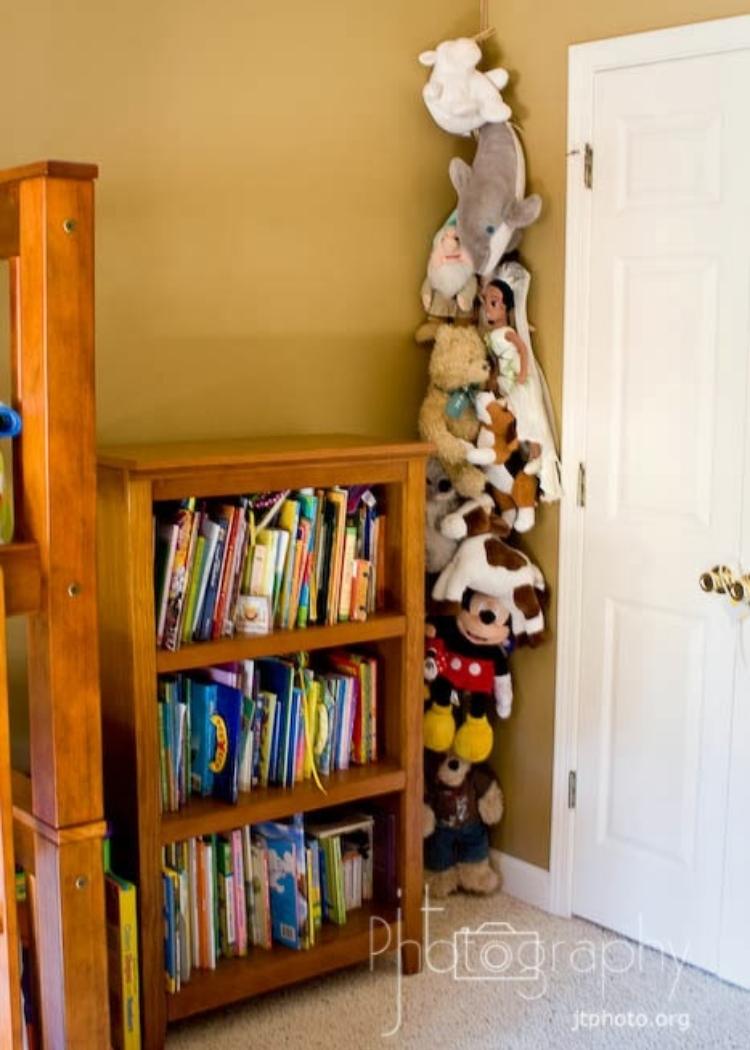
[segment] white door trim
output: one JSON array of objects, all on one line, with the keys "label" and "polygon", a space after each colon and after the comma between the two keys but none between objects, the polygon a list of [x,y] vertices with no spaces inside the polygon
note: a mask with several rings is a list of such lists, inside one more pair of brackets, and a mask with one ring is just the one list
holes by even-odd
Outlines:
[{"label": "white door trim", "polygon": [[[563,493],[560,522],[557,669],[550,872],[550,911],[565,916],[571,915],[574,835],[574,811],[568,808],[568,772],[576,769],[578,752],[577,699],[581,646],[581,589],[583,565],[583,511],[577,505],[578,464],[586,462],[585,417],[589,350],[586,326],[590,282],[588,270],[591,214],[591,192],[585,189],[583,179],[583,150],[592,137],[595,74],[623,67],[750,48],[750,15],[574,45],[568,49],[568,173],[566,207],[566,230],[562,469]],[[596,179],[596,154],[592,168]]]}]

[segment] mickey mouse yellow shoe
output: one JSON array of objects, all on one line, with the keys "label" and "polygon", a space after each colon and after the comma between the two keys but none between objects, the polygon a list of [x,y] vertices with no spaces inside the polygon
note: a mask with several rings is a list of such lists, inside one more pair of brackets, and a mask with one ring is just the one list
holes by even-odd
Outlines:
[{"label": "mickey mouse yellow shoe", "polygon": [[456,730],[451,705],[441,705],[433,702],[430,707],[425,713],[423,721],[423,742],[426,749],[440,753],[448,751],[453,743]]},{"label": "mickey mouse yellow shoe", "polygon": [[483,715],[478,717],[468,715],[466,719],[455,735],[454,750],[458,757],[470,763],[479,763],[485,761],[491,753],[493,741],[493,733],[487,717]]}]

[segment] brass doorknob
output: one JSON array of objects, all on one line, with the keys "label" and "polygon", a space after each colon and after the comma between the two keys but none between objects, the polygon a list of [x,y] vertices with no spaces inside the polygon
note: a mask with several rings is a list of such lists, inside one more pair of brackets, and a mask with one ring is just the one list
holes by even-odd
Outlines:
[{"label": "brass doorknob", "polygon": [[710,570],[703,573],[699,578],[699,585],[704,592],[722,594],[727,593],[731,585],[735,582],[735,577],[731,569],[726,566],[715,566]]},{"label": "brass doorknob", "polygon": [[734,604],[746,603],[750,604],[750,574],[736,575],[728,566],[714,566],[711,570],[702,573],[699,578],[699,585],[705,593],[726,594]]},{"label": "brass doorknob", "polygon": [[729,596],[732,601],[736,603],[746,602],[750,602],[750,574],[745,576],[735,578],[729,588]]}]

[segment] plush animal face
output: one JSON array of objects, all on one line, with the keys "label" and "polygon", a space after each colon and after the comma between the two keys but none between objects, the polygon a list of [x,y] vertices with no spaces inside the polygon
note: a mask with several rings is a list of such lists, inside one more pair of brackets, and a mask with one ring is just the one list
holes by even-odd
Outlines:
[{"label": "plush animal face", "polygon": [[479,143],[472,168],[457,157],[450,162],[449,175],[459,198],[457,216],[458,232],[464,247],[473,260],[475,272],[487,278],[503,256],[520,242],[520,231],[538,218],[541,208],[541,199],[535,194],[524,199],[525,183],[525,163],[519,140],[507,123],[483,125],[479,133]]},{"label": "plush animal face", "polygon": [[439,504],[447,510],[457,504],[458,498],[452,483],[443,468],[439,460],[435,457],[430,457],[427,462],[426,473],[426,496],[428,503]]},{"label": "plush animal face", "polygon": [[502,400],[496,400],[487,405],[487,414],[490,420],[490,428],[494,437],[495,458],[497,463],[505,463],[512,454],[519,446],[517,435],[517,425],[515,417]]},{"label": "plush animal face", "polygon": [[437,782],[443,784],[448,787],[455,788],[459,787],[465,780],[471,768],[470,763],[454,754],[450,753],[443,757],[435,773],[435,778]]},{"label": "plush animal face", "polygon": [[426,67],[439,66],[442,70],[466,73],[474,69],[482,57],[481,50],[478,44],[470,38],[461,38],[454,40],[444,41],[438,45],[436,49],[423,52],[419,55],[419,62]]},{"label": "plush animal face", "polygon": [[485,346],[476,329],[470,326],[441,325],[437,330],[435,344],[430,358],[429,371],[431,382],[443,391],[454,391],[469,385],[476,385],[479,389],[484,388],[489,379],[491,370]]},{"label": "plush animal face", "polygon": [[435,237],[428,265],[427,275],[431,287],[447,298],[452,299],[458,295],[473,275],[473,266],[471,258],[461,245],[455,225],[449,225],[442,228]]},{"label": "plush animal face", "polygon": [[456,618],[456,625],[463,636],[474,645],[487,646],[502,646],[510,638],[510,610],[497,597],[467,591],[462,601],[462,607]]}]

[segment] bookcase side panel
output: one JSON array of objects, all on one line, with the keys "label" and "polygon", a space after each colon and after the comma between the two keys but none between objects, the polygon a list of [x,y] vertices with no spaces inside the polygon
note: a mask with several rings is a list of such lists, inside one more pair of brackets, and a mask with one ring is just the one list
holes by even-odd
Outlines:
[{"label": "bookcase side panel", "polygon": [[[406,634],[402,642],[401,685],[401,761],[407,777],[405,790],[401,797],[400,842],[400,878],[402,889],[402,903],[403,939],[422,945],[421,906],[423,882],[423,777],[422,744],[424,624],[424,545],[423,526],[425,510],[425,459],[415,459],[408,464],[408,477],[404,492],[403,513],[406,527],[403,532],[402,570],[403,606],[406,616]],[[403,965],[405,973],[416,972],[421,968],[421,949],[410,943],[403,951]]]},{"label": "bookcase side panel", "polygon": [[153,574],[152,505],[150,481],[130,478],[123,472],[99,468],[99,562],[101,625],[100,637],[102,678],[105,786],[108,818],[114,826],[114,869],[137,883],[138,891],[141,1010],[144,1048],[163,1046],[166,1021],[163,969],[158,751]]}]

